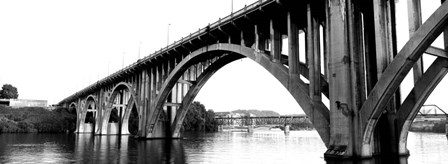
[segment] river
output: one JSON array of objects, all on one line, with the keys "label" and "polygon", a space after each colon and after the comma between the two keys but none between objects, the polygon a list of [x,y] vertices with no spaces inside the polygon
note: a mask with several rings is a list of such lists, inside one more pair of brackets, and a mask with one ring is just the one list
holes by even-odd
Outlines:
[{"label": "river", "polygon": [[[174,140],[169,143],[163,140],[137,140],[130,136],[97,136],[86,134],[0,134],[0,163],[157,163],[224,163],[254,163],[258,164],[285,163],[334,163],[334,161],[324,161],[323,154],[326,150],[316,131],[293,131],[287,136],[281,131],[257,131],[253,133],[236,132],[202,133],[186,133],[183,140]],[[423,163],[443,163],[448,161],[448,140],[444,134],[409,132],[408,144],[411,154],[408,158],[401,159],[402,163],[418,164]],[[374,161],[366,163],[379,163]]]}]

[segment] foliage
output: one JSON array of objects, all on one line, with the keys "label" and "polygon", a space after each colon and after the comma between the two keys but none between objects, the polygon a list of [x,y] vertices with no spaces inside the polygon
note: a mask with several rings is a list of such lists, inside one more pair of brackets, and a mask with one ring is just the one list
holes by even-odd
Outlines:
[{"label": "foliage", "polygon": [[446,133],[446,128],[445,130],[446,122],[448,121],[444,121],[436,123],[435,122],[433,129],[432,129],[433,131],[431,132],[440,133]]},{"label": "foliage", "polygon": [[65,109],[57,109],[53,111],[50,111],[43,108],[32,107],[18,108],[13,108],[0,105],[0,133],[31,132],[59,132],[74,131],[76,124],[76,115],[70,113]]},{"label": "foliage", "polygon": [[258,117],[271,116],[280,116],[280,114],[276,112],[268,110],[244,110],[238,109],[240,110],[235,110],[231,112],[234,113],[242,113],[248,116],[251,114],[252,114]]},{"label": "foliage", "polygon": [[214,114],[215,115],[213,110],[210,110],[206,111],[205,106],[199,102],[194,101],[190,106],[184,120],[183,125],[183,130],[188,131],[204,131],[209,132],[216,131],[218,126],[217,122],[214,118]]},{"label": "foliage", "polygon": [[305,119],[301,120],[299,122],[293,123],[290,125],[290,130],[309,130],[314,128],[310,120],[308,119]]},{"label": "foliage", "polygon": [[0,90],[0,98],[5,99],[17,99],[18,97],[18,93],[17,88],[13,86],[10,84],[5,84],[2,86],[2,90]]}]

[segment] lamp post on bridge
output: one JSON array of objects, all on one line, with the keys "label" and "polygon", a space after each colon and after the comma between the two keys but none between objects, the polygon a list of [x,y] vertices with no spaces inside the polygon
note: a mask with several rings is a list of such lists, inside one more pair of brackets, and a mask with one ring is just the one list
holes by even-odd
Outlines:
[{"label": "lamp post on bridge", "polygon": [[170,25],[171,25],[169,22],[167,29],[167,47],[169,44],[169,35]]},{"label": "lamp post on bridge", "polygon": [[233,13],[233,0],[231,0],[231,13]]}]

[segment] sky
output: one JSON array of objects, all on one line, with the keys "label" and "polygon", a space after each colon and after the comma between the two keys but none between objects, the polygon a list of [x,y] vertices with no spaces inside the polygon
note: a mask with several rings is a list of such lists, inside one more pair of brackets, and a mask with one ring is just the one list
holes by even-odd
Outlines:
[{"label": "sky", "polygon": [[[198,30],[230,14],[232,10],[232,0],[165,0],[161,1],[137,0],[38,0],[16,0],[12,1],[0,0],[0,85],[7,83],[18,88],[20,99],[37,99],[48,100],[48,104],[54,104],[89,85],[150,54]],[[242,59],[234,62],[219,70],[205,85],[199,93],[195,100],[204,104],[206,108],[218,111],[228,111],[238,109],[250,109],[273,110],[282,114],[303,113],[298,104],[284,87],[271,75],[259,65],[247,59]],[[408,38],[406,1],[402,0],[397,4],[397,19],[398,45],[400,49]],[[447,80],[443,80],[427,103],[436,104],[448,110],[448,102],[442,99],[446,90],[443,86],[448,84]],[[423,4],[423,16],[425,20],[437,7],[439,0],[431,0],[435,3],[425,0]],[[256,1],[257,0],[233,0],[233,12]],[[404,84],[401,91],[406,95],[410,89],[410,85]],[[433,58],[425,57],[425,66],[429,66]],[[406,78],[405,83],[412,83],[412,76]]]}]

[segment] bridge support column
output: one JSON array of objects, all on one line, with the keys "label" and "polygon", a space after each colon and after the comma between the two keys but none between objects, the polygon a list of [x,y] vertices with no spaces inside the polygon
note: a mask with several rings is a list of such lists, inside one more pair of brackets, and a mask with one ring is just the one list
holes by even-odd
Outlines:
[{"label": "bridge support column", "polygon": [[249,133],[253,133],[254,131],[254,126],[253,125],[249,125],[248,127],[248,131]]},{"label": "bridge support column", "polygon": [[447,118],[445,126],[445,131],[447,137],[448,135],[448,118]]},{"label": "bridge support column", "polygon": [[285,125],[284,128],[284,133],[287,134],[290,132],[290,125]]},{"label": "bridge support column", "polygon": [[76,104],[75,111],[76,109],[76,120],[77,118],[76,123],[76,125],[74,133],[78,133],[79,131],[80,117],[80,109],[81,111],[80,106],[79,100]]},{"label": "bridge support column", "polygon": [[[395,31],[394,27],[395,23],[395,19],[393,14],[395,2],[386,0],[374,0],[373,8],[374,8],[373,14],[375,25],[376,62],[377,72],[377,79],[380,79],[384,75],[384,71],[394,58],[393,54],[396,54],[395,37]],[[373,134],[365,134],[368,135],[372,135],[372,149],[369,155],[376,156],[396,156],[400,154],[398,150],[400,129],[397,124],[397,111],[400,101],[399,89],[390,100],[383,113],[378,120]]]},{"label": "bridge support column", "polygon": [[328,31],[328,37],[330,45],[328,45],[328,76],[330,95],[329,94],[330,106],[330,141],[328,146],[328,150],[324,153],[325,158],[358,158],[361,154],[361,145],[363,132],[359,126],[360,118],[358,111],[365,98],[365,81],[363,81],[364,67],[362,64],[363,54],[361,50],[362,46],[362,35],[359,30],[360,20],[359,2],[352,0],[343,1],[335,0],[330,0],[326,10],[329,16],[326,22],[326,27]]},{"label": "bridge support column", "polygon": [[270,52],[271,56],[273,62],[280,62],[281,53],[281,49],[282,45],[280,44],[282,43],[281,39],[281,34],[278,27],[279,23],[275,22],[274,19],[271,19],[270,22],[270,38],[271,48]]},{"label": "bridge support column", "polygon": [[98,107],[96,108],[98,109],[96,113],[95,125],[94,129],[94,133],[97,134],[100,132],[100,129],[102,125],[103,113],[105,108],[104,104],[105,100],[105,93],[104,89],[100,89],[97,100],[98,101],[97,104]]}]

